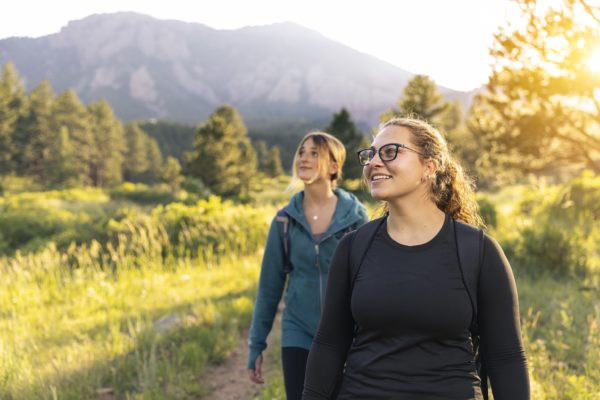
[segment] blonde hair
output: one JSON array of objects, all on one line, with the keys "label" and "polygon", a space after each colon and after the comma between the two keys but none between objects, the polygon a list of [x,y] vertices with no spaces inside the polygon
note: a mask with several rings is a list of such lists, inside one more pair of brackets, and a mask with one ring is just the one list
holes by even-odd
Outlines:
[{"label": "blonde hair", "polygon": [[447,143],[441,133],[427,122],[411,118],[393,118],[379,126],[381,130],[389,126],[404,127],[411,131],[412,135],[411,141],[418,149],[420,153],[419,157],[424,161],[434,161],[437,167],[434,179],[431,180],[430,193],[432,199],[440,210],[454,218],[476,226],[485,226],[479,212],[479,207],[475,197],[475,186],[473,180],[468,177],[460,165],[450,154]]},{"label": "blonde hair", "polygon": [[[338,169],[336,173],[330,175],[330,179],[333,187],[336,187],[342,176],[342,167],[346,158],[346,151],[344,146],[339,139],[325,132],[319,131],[314,131],[306,134],[300,142],[295,152],[293,162],[292,170],[293,172],[290,187],[294,186],[298,182],[297,167],[300,151],[305,142],[311,138],[317,149],[318,156],[317,163],[319,175],[327,173],[330,161],[337,163]],[[316,174],[314,180],[319,176]]]}]

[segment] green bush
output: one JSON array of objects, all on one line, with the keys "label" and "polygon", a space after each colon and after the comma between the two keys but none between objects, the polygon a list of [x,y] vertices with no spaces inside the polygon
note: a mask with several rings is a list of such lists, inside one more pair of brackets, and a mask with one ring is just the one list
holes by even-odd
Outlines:
[{"label": "green bush", "polygon": [[201,198],[208,198],[211,194],[210,190],[204,184],[201,179],[187,176],[183,181],[181,185],[182,189],[188,192],[196,195]]},{"label": "green bush", "polygon": [[167,185],[163,184],[150,186],[142,183],[124,183],[110,190],[110,195],[111,199],[126,200],[142,204],[166,204],[175,201],[175,195]]},{"label": "green bush", "polygon": [[478,194],[477,199],[478,204],[480,209],[480,213],[485,223],[488,228],[493,228],[497,227],[497,212],[495,207],[493,203],[484,195]]},{"label": "green bush", "polygon": [[101,189],[71,189],[58,191],[19,193],[0,198],[0,254],[10,254],[18,249],[22,252],[30,252],[39,250],[52,240],[58,247],[64,249],[72,242],[79,244],[89,242],[93,239],[100,240],[105,230],[106,214],[105,208],[108,198]]},{"label": "green bush", "polygon": [[29,243],[35,239],[46,239],[67,229],[67,227],[74,224],[77,220],[77,216],[67,211],[48,208],[44,209],[40,208],[38,209],[18,209],[6,210],[0,214],[0,231],[8,248],[13,249],[19,248]]},{"label": "green bush", "polygon": [[596,177],[590,173],[586,173],[557,188],[551,188],[544,193],[536,193],[532,191],[525,195],[518,210],[520,215],[516,218],[521,221],[503,229],[517,229],[518,233],[510,243],[509,251],[515,264],[529,273],[549,273],[557,277],[572,276],[583,276],[592,273],[600,268],[600,184],[600,177]]}]

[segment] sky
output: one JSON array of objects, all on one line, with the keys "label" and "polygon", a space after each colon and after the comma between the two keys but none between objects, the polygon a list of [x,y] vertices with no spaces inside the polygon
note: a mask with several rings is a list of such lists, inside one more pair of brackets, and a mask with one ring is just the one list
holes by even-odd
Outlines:
[{"label": "sky", "polygon": [[140,0],[53,0],[19,0],[4,8],[0,14],[0,39],[13,36],[39,37],[57,32],[71,20],[80,19],[92,14],[122,11],[133,11],[159,18],[201,23],[217,29],[235,29],[251,25],[261,25],[291,21],[315,30],[329,38],[388,62],[413,73],[428,75],[439,84],[457,90],[470,90],[485,84],[491,71],[492,60],[488,53],[498,27],[515,16],[516,5],[508,0],[373,0],[369,1],[341,0],[176,0],[162,1]]}]

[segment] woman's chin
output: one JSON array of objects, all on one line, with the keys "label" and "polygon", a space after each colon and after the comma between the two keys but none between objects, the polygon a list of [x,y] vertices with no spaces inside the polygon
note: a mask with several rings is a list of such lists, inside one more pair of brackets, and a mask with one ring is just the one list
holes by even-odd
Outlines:
[{"label": "woman's chin", "polygon": [[380,201],[385,201],[387,198],[387,196],[385,196],[385,192],[381,190],[372,188],[370,191],[370,193],[373,199]]}]

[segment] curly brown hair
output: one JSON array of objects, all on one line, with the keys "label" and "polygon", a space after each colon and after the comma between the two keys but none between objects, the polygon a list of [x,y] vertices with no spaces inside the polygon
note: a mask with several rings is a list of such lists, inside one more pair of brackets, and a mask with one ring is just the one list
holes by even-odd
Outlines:
[{"label": "curly brown hair", "polygon": [[426,122],[421,120],[410,118],[394,118],[385,122],[380,126],[380,130],[390,126],[404,127],[410,130],[412,134],[411,142],[419,148],[422,155],[418,156],[424,161],[433,160],[437,166],[435,177],[431,180],[430,192],[432,199],[438,208],[452,217],[470,224],[483,227],[484,223],[479,211],[479,207],[475,197],[475,186],[473,180],[466,175],[461,166],[450,154],[446,140],[438,130]]}]

